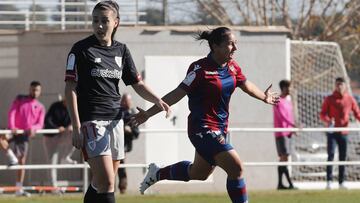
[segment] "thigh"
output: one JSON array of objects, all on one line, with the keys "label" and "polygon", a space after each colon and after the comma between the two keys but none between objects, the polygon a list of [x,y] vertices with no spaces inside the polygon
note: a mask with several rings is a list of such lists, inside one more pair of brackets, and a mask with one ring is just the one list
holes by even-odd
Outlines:
[{"label": "thigh", "polygon": [[208,177],[213,171],[215,167],[209,163],[197,152],[195,152],[195,156],[192,166],[191,164],[190,177],[192,178],[202,176],[200,177],[204,176]]},{"label": "thigh", "polygon": [[339,156],[341,161],[344,161],[346,159],[347,145],[347,139],[348,139],[347,135],[342,135],[340,134],[337,139],[338,146],[339,152]]},{"label": "thigh", "polygon": [[233,149],[229,151],[225,151],[218,154],[215,157],[216,164],[224,170],[226,171],[229,176],[233,176],[230,178],[240,178],[242,175],[243,167],[242,162],[237,152]]},{"label": "thigh", "polygon": [[334,133],[327,133],[327,150],[328,154],[334,154],[336,145],[336,141],[334,135],[335,137]]},{"label": "thigh", "polygon": [[114,180],[115,176],[113,164],[113,160],[112,160],[111,156],[96,156],[98,157],[90,158],[87,160],[90,166],[93,178],[93,182],[95,185],[95,187],[99,187],[105,183],[105,184]]}]

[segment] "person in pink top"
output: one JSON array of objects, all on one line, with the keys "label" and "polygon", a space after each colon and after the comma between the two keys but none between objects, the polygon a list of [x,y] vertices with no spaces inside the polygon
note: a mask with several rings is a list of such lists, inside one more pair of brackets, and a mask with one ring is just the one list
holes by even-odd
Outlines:
[{"label": "person in pink top", "polygon": [[[42,129],[44,124],[45,110],[44,106],[37,99],[41,93],[41,84],[37,81],[33,81],[30,85],[29,91],[29,95],[18,95],[12,104],[8,114],[8,128],[12,130],[13,137],[8,142],[14,142],[14,152],[18,159],[20,166],[25,164],[27,155],[29,142],[29,138],[35,136],[37,130]],[[22,186],[26,170],[22,169],[18,170],[16,182],[16,186],[20,188],[16,192],[16,196],[29,196],[30,194],[26,192],[22,189]],[[21,134],[17,133],[17,130],[24,130],[24,133]]]},{"label": "person in pink top", "polygon": [[[291,84],[289,80],[281,80],[279,84],[281,92],[279,103],[273,107],[274,123],[274,128],[291,128],[295,126],[292,104],[290,94],[290,86]],[[275,132],[276,147],[280,162],[287,162],[290,154],[290,148],[292,132]],[[295,188],[291,180],[287,166],[278,166],[278,184],[277,189],[295,189]],[[283,184],[282,179],[283,174],[286,177],[290,187],[285,187]]]}]

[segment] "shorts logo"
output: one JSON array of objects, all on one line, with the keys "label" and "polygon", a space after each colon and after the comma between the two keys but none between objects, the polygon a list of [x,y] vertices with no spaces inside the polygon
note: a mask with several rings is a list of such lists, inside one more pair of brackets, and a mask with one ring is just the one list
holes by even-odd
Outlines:
[{"label": "shorts logo", "polygon": [[122,66],[122,57],[115,56],[115,61],[117,65],[121,68]]},{"label": "shorts logo", "polygon": [[70,53],[68,57],[67,63],[66,70],[74,70],[75,64],[75,54],[71,53]]},{"label": "shorts logo", "polygon": [[89,141],[88,144],[89,149],[92,151],[94,151],[94,150],[96,146],[96,142],[94,141]]},{"label": "shorts logo", "polygon": [[97,63],[101,63],[101,58],[95,58],[94,62]]}]

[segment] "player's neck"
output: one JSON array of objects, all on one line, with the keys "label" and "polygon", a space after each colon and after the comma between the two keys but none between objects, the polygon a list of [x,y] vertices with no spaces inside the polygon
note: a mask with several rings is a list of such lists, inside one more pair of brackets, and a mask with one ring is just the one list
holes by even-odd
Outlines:
[{"label": "player's neck", "polygon": [[211,56],[214,61],[221,67],[223,68],[227,65],[228,61],[227,61],[222,58],[218,57],[214,54],[212,52]]}]

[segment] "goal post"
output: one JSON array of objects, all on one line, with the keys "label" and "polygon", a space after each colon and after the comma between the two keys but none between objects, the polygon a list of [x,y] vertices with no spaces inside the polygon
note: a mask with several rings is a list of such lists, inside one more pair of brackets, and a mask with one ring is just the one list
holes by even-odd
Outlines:
[{"label": "goal post", "polygon": [[[295,119],[298,126],[305,128],[324,127],[320,121],[319,115],[324,97],[331,94],[334,90],[336,77],[343,77],[346,81],[349,92],[351,93],[349,78],[346,71],[340,47],[337,43],[333,42],[297,41],[290,41],[290,67],[292,86],[292,90],[291,94],[294,106]],[[324,132],[302,132],[293,137],[293,148],[292,161],[299,161],[308,162],[315,161],[327,161],[327,140]],[[301,166],[291,168],[293,178],[298,182],[305,182],[326,181],[326,166]],[[347,161],[358,161],[360,158],[360,141],[358,132],[350,132],[348,142]],[[360,166],[346,166],[346,181],[360,181]],[[336,180],[338,174],[336,165],[333,169],[334,180]],[[351,122],[350,126],[356,126],[356,122]],[[335,159],[337,161],[338,153],[336,149]]]}]

